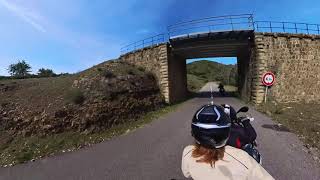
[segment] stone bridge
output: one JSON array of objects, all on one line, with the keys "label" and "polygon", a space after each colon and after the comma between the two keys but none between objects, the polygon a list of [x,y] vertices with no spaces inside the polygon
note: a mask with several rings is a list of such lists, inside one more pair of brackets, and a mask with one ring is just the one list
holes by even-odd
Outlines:
[{"label": "stone bridge", "polygon": [[320,101],[320,35],[311,35],[300,33],[275,33],[257,32],[254,30],[230,30],[232,31],[210,32],[189,34],[172,37],[166,42],[150,46],[127,53],[120,56],[121,60],[143,67],[154,73],[157,78],[161,91],[168,103],[176,102],[184,99],[187,95],[186,59],[196,58],[217,57],[237,57],[238,75],[238,90],[242,99],[256,103],[263,102],[265,88],[261,82],[262,74],[268,71],[272,71],[276,76],[276,83],[270,88],[267,95],[280,102],[297,101]]}]

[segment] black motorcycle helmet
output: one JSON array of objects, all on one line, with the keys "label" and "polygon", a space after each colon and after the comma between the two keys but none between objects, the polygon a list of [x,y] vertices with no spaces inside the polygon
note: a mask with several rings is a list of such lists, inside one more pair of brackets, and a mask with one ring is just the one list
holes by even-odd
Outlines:
[{"label": "black motorcycle helmet", "polygon": [[195,114],[193,118],[191,126],[192,132],[192,136],[195,138],[196,142],[208,148],[219,148],[225,146],[226,143],[229,137],[231,122],[230,117],[224,112],[224,108],[218,105],[211,104],[209,105],[205,105],[200,108]]}]

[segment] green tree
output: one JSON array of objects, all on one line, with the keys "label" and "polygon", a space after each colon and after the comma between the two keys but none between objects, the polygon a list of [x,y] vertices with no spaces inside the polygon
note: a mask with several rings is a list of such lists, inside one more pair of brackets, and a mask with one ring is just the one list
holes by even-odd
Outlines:
[{"label": "green tree", "polygon": [[23,61],[18,61],[18,63],[9,65],[8,72],[9,72],[11,76],[20,77],[24,77],[28,76],[31,69],[31,66],[24,61],[26,60],[21,60]]},{"label": "green tree", "polygon": [[38,70],[38,76],[43,77],[53,77],[57,75],[52,71],[54,70],[42,68]]}]

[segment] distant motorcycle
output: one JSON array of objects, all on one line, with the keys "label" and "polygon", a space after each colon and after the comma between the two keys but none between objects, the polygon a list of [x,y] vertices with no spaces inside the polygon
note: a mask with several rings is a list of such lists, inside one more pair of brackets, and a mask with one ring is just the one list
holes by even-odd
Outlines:
[{"label": "distant motorcycle", "polygon": [[221,82],[218,87],[220,95],[223,96],[225,96],[225,91],[224,86]]},{"label": "distant motorcycle", "polygon": [[225,96],[225,89],[223,88],[219,88],[219,92],[221,96]]}]

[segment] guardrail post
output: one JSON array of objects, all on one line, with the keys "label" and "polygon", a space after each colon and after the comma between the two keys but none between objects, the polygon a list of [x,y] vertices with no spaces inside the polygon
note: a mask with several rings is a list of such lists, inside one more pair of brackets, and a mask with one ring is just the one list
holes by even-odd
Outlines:
[{"label": "guardrail post", "polygon": [[253,15],[250,15],[250,18],[251,24],[253,28],[254,29],[255,29],[255,25],[254,27],[255,23],[253,17]]},{"label": "guardrail post", "polygon": [[308,24],[306,24],[307,32],[309,34]]},{"label": "guardrail post", "polygon": [[271,21],[269,23],[271,33],[272,31],[273,33],[272,28]]},{"label": "guardrail post", "polygon": [[284,22],[282,22],[283,30],[284,33],[285,31],[285,29]]},{"label": "guardrail post", "polygon": [[319,35],[319,25],[317,25],[317,31]]},{"label": "guardrail post", "polygon": [[234,29],[232,19],[231,15],[230,18],[230,20],[232,28],[233,31]]},{"label": "guardrail post", "polygon": [[295,27],[296,35],[298,33],[297,30],[297,26],[295,22]]}]

